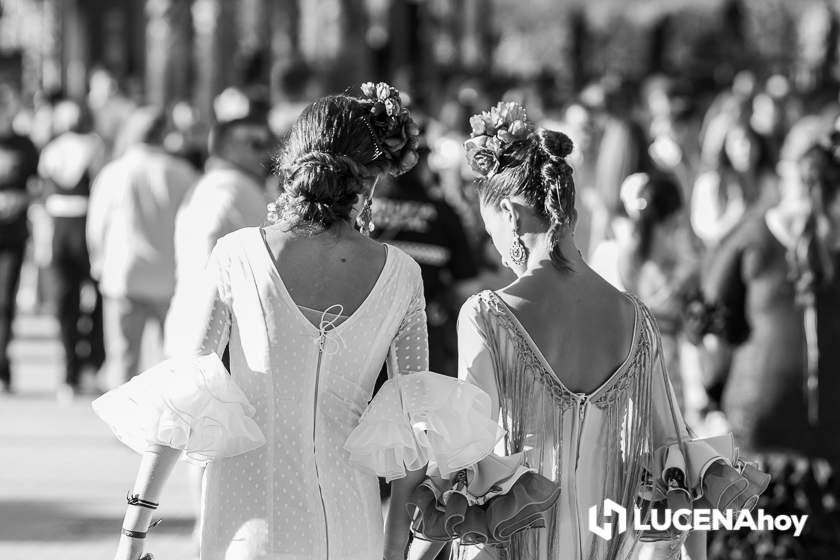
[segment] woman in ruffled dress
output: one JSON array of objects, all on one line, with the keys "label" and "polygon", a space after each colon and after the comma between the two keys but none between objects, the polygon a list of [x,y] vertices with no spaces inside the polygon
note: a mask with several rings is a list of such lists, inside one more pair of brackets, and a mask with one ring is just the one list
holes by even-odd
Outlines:
[{"label": "woman in ruffled dress", "polygon": [[[396,433],[398,451],[379,456],[363,441],[353,449],[369,469],[358,469],[344,445],[371,397],[376,377],[387,358],[392,376],[418,379],[405,383],[428,397],[423,374],[428,365],[425,307],[419,266],[402,251],[371,240],[353,227],[355,219],[363,232],[369,231],[372,189],[378,175],[403,173],[416,163],[417,129],[395,90],[386,84],[365,83],[360,98],[341,95],[322,98],[307,106],[294,126],[278,162],[285,190],[269,210],[267,228],[244,228],[219,240],[207,266],[208,285],[195,288],[194,300],[174,322],[180,337],[179,355],[96,400],[93,407],[123,441],[142,454],[141,468],[131,492],[116,559],[138,560],[164,483],[179,456],[207,466],[203,485],[200,552],[202,560],[332,559],[363,560],[402,558],[410,531],[403,501],[424,474],[427,455],[410,431]],[[376,473],[395,479],[385,537]],[[471,410],[447,387],[440,389],[461,410]],[[357,435],[356,442],[383,428],[381,424]],[[219,359],[228,349],[229,374]]]},{"label": "woman in ruffled dress", "polygon": [[[574,242],[575,192],[571,168],[565,159],[573,148],[570,139],[560,132],[534,128],[519,104],[502,103],[471,120],[473,135],[466,143],[467,157],[476,174],[482,218],[493,243],[517,279],[501,290],[480,292],[464,304],[459,319],[459,376],[490,394],[493,413],[506,434],[495,452],[506,456],[524,452],[526,465],[561,486],[560,498],[548,513],[545,527],[520,531],[506,544],[461,547],[465,557],[527,559],[613,559],[634,557],[640,538],[665,540],[663,555],[678,557],[687,535],[679,533],[644,534],[632,529],[620,534],[614,522],[610,541],[589,531],[587,511],[595,505],[601,513],[607,497],[629,509],[639,502],[653,507],[683,505],[702,496],[704,507],[751,507],[767,479],[717,442],[692,440],[677,407],[660,357],[661,345],[657,327],[645,305],[614,288],[584,262]],[[742,490],[731,502],[721,503],[722,481],[736,481]],[[704,558],[703,533],[692,544],[695,559]],[[433,519],[434,511],[421,511],[423,518]]]}]

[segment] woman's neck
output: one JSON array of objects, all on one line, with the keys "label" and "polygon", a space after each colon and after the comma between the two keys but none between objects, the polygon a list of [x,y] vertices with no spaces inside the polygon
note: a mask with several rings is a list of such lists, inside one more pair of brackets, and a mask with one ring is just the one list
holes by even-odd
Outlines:
[{"label": "woman's neck", "polygon": [[[558,271],[552,262],[548,234],[537,236],[531,244],[530,242],[528,263],[527,267],[519,277],[541,272],[544,269],[552,269]],[[561,253],[571,272],[584,268],[586,265],[576,245],[572,234],[561,235],[559,243]]]},{"label": "woman's neck", "polygon": [[334,244],[340,240],[359,237],[361,234],[352,226],[350,220],[338,222],[325,229],[314,229],[309,227],[305,224],[298,224],[292,227],[287,223],[279,223],[274,226],[266,228],[266,231],[282,237],[298,239],[305,239],[319,243]]}]

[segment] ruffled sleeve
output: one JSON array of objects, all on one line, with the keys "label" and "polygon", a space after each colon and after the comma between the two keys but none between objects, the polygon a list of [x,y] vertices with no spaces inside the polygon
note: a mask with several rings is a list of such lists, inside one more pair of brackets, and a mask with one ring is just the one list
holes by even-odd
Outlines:
[{"label": "ruffled sleeve", "polygon": [[159,444],[183,450],[185,460],[199,464],[248,452],[265,444],[265,437],[254,420],[255,409],[224,367],[217,355],[213,353],[207,356],[166,360],[100,397],[92,403],[93,410],[112,430],[118,439],[140,454],[152,445]]},{"label": "ruffled sleeve", "polygon": [[230,261],[224,239],[217,241],[211,252],[202,274],[196,275],[194,271],[182,271],[187,279],[180,279],[167,316],[164,332],[165,353],[167,357],[186,357],[207,354],[211,352],[222,355],[229,341],[232,321],[229,271]]},{"label": "ruffled sleeve", "polygon": [[490,416],[490,397],[479,388],[453,378],[431,372],[421,372],[410,375],[396,376],[385,383],[362,416],[359,424],[350,435],[345,444],[351,462],[364,470],[392,480],[405,476],[407,470],[417,470],[429,464],[444,477],[476,463],[491,453],[502,433]]},{"label": "ruffled sleeve", "polygon": [[[429,370],[429,358],[426,307],[421,272],[419,266],[406,255],[411,270],[409,274],[410,300],[397,332],[392,342],[388,365],[390,377]],[[388,250],[398,250],[393,247]]]},{"label": "ruffled sleeve", "polygon": [[[676,399],[662,360],[657,359],[652,374],[652,451],[644,460],[644,474],[638,490],[639,497],[651,503],[653,508],[666,507],[672,510],[695,507],[717,509],[721,511],[752,509],[769,484],[771,477],[740,457],[731,434],[708,438],[697,438],[688,429],[676,403]],[[652,318],[645,312],[649,327],[656,335],[656,352],[660,351],[659,337]]]},{"label": "ruffled sleeve", "polygon": [[691,506],[725,511],[753,510],[759,498],[769,485],[770,475],[760,471],[755,465],[741,458],[730,433],[720,436],[702,439],[695,438],[684,442],[682,446],[676,443],[657,448],[647,462],[645,479],[640,487],[639,496],[650,502],[673,510]]}]

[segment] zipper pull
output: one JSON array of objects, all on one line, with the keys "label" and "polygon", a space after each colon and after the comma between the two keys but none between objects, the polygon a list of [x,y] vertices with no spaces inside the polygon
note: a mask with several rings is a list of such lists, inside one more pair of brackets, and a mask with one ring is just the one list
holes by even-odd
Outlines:
[{"label": "zipper pull", "polygon": [[578,400],[578,411],[579,421],[582,421],[585,414],[585,410],[588,403],[589,396],[584,393],[575,394]]}]

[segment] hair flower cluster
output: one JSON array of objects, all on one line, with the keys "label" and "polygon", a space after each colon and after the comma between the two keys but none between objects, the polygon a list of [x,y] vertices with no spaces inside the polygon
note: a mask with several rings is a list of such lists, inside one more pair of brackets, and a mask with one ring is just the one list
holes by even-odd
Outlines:
[{"label": "hair flower cluster", "polygon": [[372,136],[379,150],[386,158],[397,162],[396,174],[402,173],[413,167],[417,160],[416,150],[418,143],[419,128],[412,119],[408,109],[403,106],[399,91],[385,82],[366,82],[361,85],[363,99],[372,103],[368,124]]},{"label": "hair flower cluster", "polygon": [[525,108],[516,102],[501,102],[488,111],[483,112],[470,118],[470,123],[472,130],[470,139],[465,142],[466,155],[468,162],[473,170],[485,178],[489,178],[499,170],[501,153],[507,145],[524,140],[534,129],[533,124],[527,120]]}]

